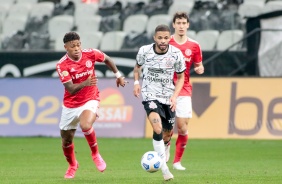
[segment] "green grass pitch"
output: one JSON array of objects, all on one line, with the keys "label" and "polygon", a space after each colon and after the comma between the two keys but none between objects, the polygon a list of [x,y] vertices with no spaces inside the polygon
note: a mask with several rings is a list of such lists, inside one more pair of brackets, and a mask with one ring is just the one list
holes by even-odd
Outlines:
[{"label": "green grass pitch", "polygon": [[[0,184],[63,184],[67,183],[74,184],[151,184],[169,183],[206,184],[275,184],[282,183],[282,140],[206,140],[190,139],[182,163],[187,169],[186,171],[177,171],[172,169],[172,157],[168,163],[175,178],[173,181],[164,182],[160,171],[155,173],[147,173],[141,168],[140,163],[141,156],[147,151],[152,150],[152,139],[144,139],[98,138],[100,152],[107,163],[107,170],[103,173],[98,172],[90,157],[90,150],[84,138],[75,138],[75,145],[76,155],[80,165],[75,178],[71,180],[67,180],[63,178],[65,172],[67,168],[67,164],[61,150],[61,142],[59,138],[20,138],[0,138]],[[171,154],[174,155],[174,149],[175,139],[172,140]]]}]

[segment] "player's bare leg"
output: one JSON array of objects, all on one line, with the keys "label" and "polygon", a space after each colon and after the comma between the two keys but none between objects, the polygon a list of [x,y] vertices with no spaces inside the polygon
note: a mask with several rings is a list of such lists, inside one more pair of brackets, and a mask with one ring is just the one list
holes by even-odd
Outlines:
[{"label": "player's bare leg", "polygon": [[188,126],[189,118],[182,118],[176,117],[176,124],[178,131],[178,136],[176,142],[176,143],[175,155],[173,163],[173,168],[177,170],[185,170],[186,168],[181,165],[181,160],[185,150],[188,140]]},{"label": "player's bare leg", "polygon": [[162,134],[163,134],[161,119],[158,113],[154,112],[151,112],[148,118],[150,122],[154,132],[153,135],[153,146],[155,151],[158,152],[158,153],[161,158],[163,163],[161,168],[163,176],[165,181],[173,179],[173,176],[169,170],[169,169],[166,163],[165,150],[164,142]]},{"label": "player's bare leg", "polygon": [[66,159],[69,164],[69,166],[66,172],[64,177],[70,179],[75,177],[75,174],[78,167],[79,166],[77,161],[75,157],[74,147],[73,140],[75,133],[76,130],[74,129],[70,130],[61,130],[62,144],[63,153],[64,153]]},{"label": "player's bare leg", "polygon": [[91,153],[92,159],[94,162],[97,168],[100,172],[103,172],[106,168],[106,164],[102,157],[101,156],[98,149],[98,145],[95,132],[93,126],[94,121],[95,123],[96,118],[96,114],[89,110],[85,110],[81,113],[80,118],[80,126],[85,137],[91,150]]},{"label": "player's bare leg", "polygon": [[167,161],[168,163],[170,156],[170,141],[173,134],[172,135],[173,130],[171,130],[163,129],[163,137],[165,148],[166,163]]}]

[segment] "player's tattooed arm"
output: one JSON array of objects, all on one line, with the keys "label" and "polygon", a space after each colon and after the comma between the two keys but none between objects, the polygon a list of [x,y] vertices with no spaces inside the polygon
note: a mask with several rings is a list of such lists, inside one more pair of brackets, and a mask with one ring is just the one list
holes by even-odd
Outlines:
[{"label": "player's tattooed arm", "polygon": [[95,85],[97,84],[97,80],[98,80],[96,76],[89,76],[86,80],[80,83],[75,84],[71,81],[64,83],[64,85],[66,89],[69,93],[73,95],[86,86],[90,86]]},{"label": "player's tattooed arm", "polygon": [[133,70],[134,76],[134,91],[133,89],[134,96],[139,98],[140,96],[140,91],[141,91],[139,83],[139,78],[141,70],[141,65],[140,67],[137,63],[134,68],[134,72]]}]

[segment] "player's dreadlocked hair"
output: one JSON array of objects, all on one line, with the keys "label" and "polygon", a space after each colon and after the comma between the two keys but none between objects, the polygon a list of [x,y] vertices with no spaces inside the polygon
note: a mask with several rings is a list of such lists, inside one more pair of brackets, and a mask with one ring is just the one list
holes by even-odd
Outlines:
[{"label": "player's dreadlocked hair", "polygon": [[175,23],[176,19],[181,19],[182,18],[186,19],[189,24],[189,17],[187,13],[185,12],[176,12],[173,17],[173,23]]},{"label": "player's dreadlocked hair", "polygon": [[158,25],[155,29],[155,33],[159,32],[160,31],[166,31],[170,32],[170,28],[166,25],[160,24],[162,25]]},{"label": "player's dreadlocked hair", "polygon": [[80,36],[75,32],[70,32],[66,33],[63,39],[63,42],[66,43],[70,41],[76,40],[80,40]]}]

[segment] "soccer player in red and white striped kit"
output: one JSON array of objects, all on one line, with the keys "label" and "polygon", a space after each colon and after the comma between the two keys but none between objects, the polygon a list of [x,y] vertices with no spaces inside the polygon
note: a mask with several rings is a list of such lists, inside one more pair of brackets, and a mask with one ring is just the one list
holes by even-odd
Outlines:
[{"label": "soccer player in red and white striped kit", "polygon": [[[194,66],[194,71],[198,74],[204,74],[204,67],[202,63],[202,52],[199,43],[194,40],[187,37],[187,30],[189,27],[189,18],[186,12],[178,12],[174,14],[173,21],[173,26],[175,33],[171,37],[170,44],[180,49],[185,58],[186,68],[184,76],[184,85],[177,98],[176,109],[176,124],[178,132],[178,136],[176,141],[176,145],[175,156],[173,162],[173,168],[177,170],[185,170],[186,168],[181,165],[181,160],[187,144],[188,140],[188,123],[190,118],[192,118],[192,103],[191,99],[192,93],[192,86],[190,82],[190,70],[192,63]],[[170,160],[169,159],[170,153],[170,141],[165,143],[166,151],[166,161]],[[174,77],[174,81],[177,81],[177,76],[175,73]]]}]

